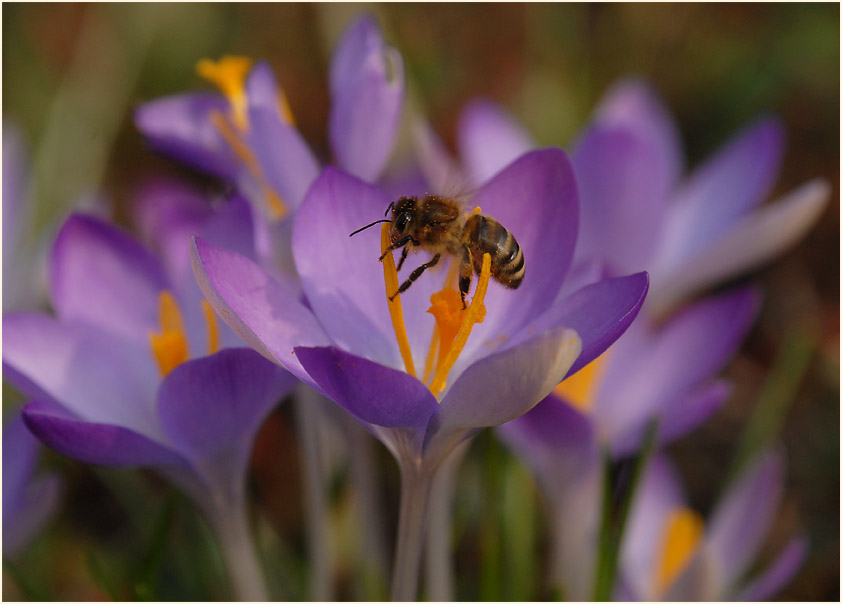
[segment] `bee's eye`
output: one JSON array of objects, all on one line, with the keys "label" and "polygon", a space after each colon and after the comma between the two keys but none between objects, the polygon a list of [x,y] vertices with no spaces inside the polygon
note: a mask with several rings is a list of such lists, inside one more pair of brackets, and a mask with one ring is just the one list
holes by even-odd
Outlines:
[{"label": "bee's eye", "polygon": [[395,226],[399,233],[404,233],[411,219],[410,213],[405,212],[401,212],[397,217],[395,221]]}]

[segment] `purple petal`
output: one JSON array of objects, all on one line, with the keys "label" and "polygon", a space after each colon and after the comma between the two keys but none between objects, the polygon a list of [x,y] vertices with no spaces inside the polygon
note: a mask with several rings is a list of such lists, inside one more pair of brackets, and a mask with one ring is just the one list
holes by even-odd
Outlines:
[{"label": "purple petal", "polygon": [[224,350],[213,355],[185,362],[174,369],[162,382],[158,395],[158,412],[163,432],[178,450],[196,466],[215,477],[217,483],[230,486],[241,483],[250,451],[259,428],[266,416],[298,382],[293,376],[248,348]]},{"label": "purple petal", "polygon": [[628,522],[621,547],[620,560],[621,571],[635,593],[645,600],[654,597],[651,585],[654,579],[656,566],[659,562],[661,545],[667,519],[672,511],[684,504],[684,497],[676,471],[666,458],[659,455],[651,459],[630,508]]},{"label": "purple petal", "polygon": [[158,370],[149,351],[78,325],[67,325],[45,314],[6,314],[3,319],[3,363],[4,377],[30,397],[56,401],[81,418],[92,421],[120,425],[154,437],[158,436],[158,428],[152,412],[154,393],[158,383]]},{"label": "purple petal", "polygon": [[136,126],[154,150],[202,171],[229,182],[233,181],[237,172],[237,159],[208,116],[215,110],[225,114],[229,109],[229,104],[221,95],[195,93],[168,97],[145,103],[136,110],[134,116]]},{"label": "purple petal", "polygon": [[87,463],[112,466],[178,465],[184,461],[178,454],[163,445],[131,429],[109,424],[89,422],[76,418],[55,404],[36,401],[28,404],[23,410],[24,420],[32,432],[46,445],[62,454]]},{"label": "purple petal", "polygon": [[554,394],[550,394],[530,410],[520,417],[499,426],[496,431],[503,441],[514,450],[537,471],[539,477],[544,483],[550,484],[556,481],[569,482],[579,475],[588,464],[589,460],[598,453],[593,428],[589,419],[571,406],[565,403]]},{"label": "purple petal", "polygon": [[659,165],[663,166],[663,173],[667,178],[670,190],[677,182],[682,169],[682,153],[678,129],[670,112],[654,90],[644,81],[631,78],[626,78],[613,85],[600,102],[595,114],[595,122],[610,127],[632,128],[651,144],[657,152]]},{"label": "purple petal", "polygon": [[415,430],[422,430],[430,417],[438,408],[438,403],[426,386],[417,379],[404,372],[395,370],[342,351],[334,347],[318,348],[305,348],[299,347],[294,350],[302,365],[327,395],[359,420],[378,426],[389,427],[403,427]]},{"label": "purple petal", "polygon": [[773,521],[780,500],[783,476],[782,460],[777,452],[768,450],[738,477],[713,512],[708,533],[707,544],[724,573],[723,584],[730,585],[745,572],[755,556]]},{"label": "purple petal", "polygon": [[250,127],[246,140],[254,152],[266,179],[287,206],[288,210],[293,211],[299,206],[308,189],[319,173],[319,163],[306,141],[296,129],[282,121],[277,107],[254,107],[249,110]]},{"label": "purple petal", "polygon": [[648,285],[648,277],[646,273],[639,273],[630,276],[604,280],[585,287],[556,304],[551,310],[523,329],[517,337],[513,339],[513,343],[520,341],[534,331],[559,326],[568,327],[576,331],[582,341],[582,352],[568,372],[568,376],[573,374],[599,356],[624,333],[637,315],[645,298]]},{"label": "purple petal", "polygon": [[245,87],[249,108],[259,107],[278,111],[282,93],[271,67],[264,59],[256,63],[251,69],[246,80]]},{"label": "purple petal", "polygon": [[168,286],[162,267],[155,258],[134,239],[100,219],[73,214],[65,223],[58,234],[52,252],[50,266],[50,279],[52,299],[58,315],[65,320],[79,320],[117,334],[146,342],[150,331],[158,327],[158,293]]},{"label": "purple petal", "polygon": [[814,179],[796,189],[780,200],[756,210],[734,223],[728,231],[697,254],[672,270],[655,276],[653,289],[650,295],[651,312],[660,315],[702,289],[713,286],[765,262],[782,253],[796,243],[818,219],[824,210],[830,194],[829,184],[821,179]]},{"label": "purple petal", "polygon": [[422,118],[415,118],[412,122],[412,140],[419,167],[427,183],[427,190],[443,195],[455,192],[469,191],[477,187],[462,171],[443,143],[427,120]]},{"label": "purple petal", "polygon": [[514,117],[494,102],[482,99],[469,103],[462,112],[458,126],[458,137],[460,154],[467,169],[473,178],[473,182],[478,185],[484,183],[520,156],[537,147],[532,138],[514,118]]},{"label": "purple petal", "polygon": [[550,393],[563,377],[581,351],[581,340],[571,329],[557,328],[543,333],[521,344],[483,358],[466,369],[446,392],[441,403],[437,420],[437,436],[460,430],[499,425],[524,414]]},{"label": "purple petal", "polygon": [[612,349],[596,394],[594,413],[603,437],[612,440],[635,430],[642,430],[648,419],[694,387],[714,376],[731,358],[742,342],[754,320],[760,303],[757,293],[751,287],[738,290],[704,300],[689,307],[658,328],[646,323],[639,323]]},{"label": "purple petal", "polygon": [[663,163],[656,146],[630,127],[608,126],[598,123],[588,129],[573,154],[573,163],[579,188],[581,215],[579,239],[575,257],[583,259],[594,257],[604,258],[621,275],[648,269],[658,241],[653,234],[660,232],[673,176]]},{"label": "purple petal", "polygon": [[570,265],[577,236],[579,210],[577,189],[571,164],[563,151],[552,147],[527,153],[499,173],[479,190],[472,204],[481,207],[482,213],[497,220],[514,235],[524,254],[525,276],[518,290],[513,291],[494,285],[489,287],[485,303],[487,309],[486,322],[489,331],[496,334],[502,325],[511,335],[519,327],[548,308],[559,290]]},{"label": "purple petal", "polygon": [[784,146],[782,126],[776,121],[767,119],[758,122],[746,129],[695,172],[676,195],[666,222],[655,268],[660,271],[672,268],[694,255],[724,233],[732,223],[762,201],[769,192],[777,176]]},{"label": "purple petal", "polygon": [[738,601],[768,601],[791,580],[801,566],[807,554],[808,544],[805,538],[794,538],[772,564],[751,581],[734,599]]},{"label": "purple petal", "polygon": [[330,74],[331,106],[329,121],[329,132],[331,147],[338,164],[353,174],[370,182],[377,180],[387,162],[397,130],[403,106],[405,81],[403,62],[399,53],[384,43],[380,31],[372,17],[367,14],[350,25],[337,45],[331,64]]},{"label": "purple petal", "polygon": [[[392,367],[403,367],[388,312],[382,265],[377,260],[380,254],[380,230],[378,225],[349,238],[349,233],[372,221],[382,217],[389,201],[380,190],[332,167],[327,167],[314,184],[296,215],[293,236],[293,249],[298,273],[309,304],[325,330],[340,348]],[[424,316],[425,307],[413,311],[407,306],[408,296],[403,296],[405,317]],[[427,314],[428,329],[426,339],[432,331],[432,318]],[[412,343],[419,337],[413,331],[409,336]],[[419,280],[420,292],[428,285]],[[412,331],[412,319],[407,326]]]},{"label": "purple petal", "polygon": [[246,343],[265,357],[278,363],[309,384],[313,383],[293,353],[294,348],[301,345],[318,346],[332,343],[311,312],[291,294],[250,259],[196,238],[191,251],[193,270],[200,288],[217,313]]}]

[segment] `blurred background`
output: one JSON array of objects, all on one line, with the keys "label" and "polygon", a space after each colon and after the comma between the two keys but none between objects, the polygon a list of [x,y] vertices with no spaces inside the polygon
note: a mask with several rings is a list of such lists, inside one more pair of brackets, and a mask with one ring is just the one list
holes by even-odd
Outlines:
[{"label": "blurred background", "polygon": [[[668,450],[681,469],[692,505],[705,514],[716,500],[748,425],[765,424],[763,434],[780,436],[788,459],[785,499],[765,551],[776,552],[796,530],[808,534],[811,550],[801,571],[779,597],[783,600],[839,600],[840,511],[839,276],[840,25],[838,4],[614,5],[496,4],[3,4],[3,121],[18,123],[28,147],[32,169],[27,236],[36,239],[78,202],[103,196],[113,202],[115,218],[126,226],[133,192],[145,179],[163,174],[215,186],[149,152],[132,124],[132,108],[148,99],[208,87],[194,72],[198,59],[236,53],[269,60],[286,92],[301,133],[326,158],[327,72],[331,47],[348,21],[363,9],[376,14],[388,42],[402,53],[407,69],[409,110],[425,113],[450,147],[461,106],[480,94],[508,107],[542,144],[567,146],[586,122],[595,103],[616,78],[633,73],[651,81],[673,111],[682,134],[688,166],[693,167],[756,115],[775,112],[787,126],[788,147],[772,200],[815,175],[830,181],[833,195],[821,221],[793,251],[755,274],[765,290],[764,310],[747,343],[726,372],[738,384],[734,396],[713,419]],[[4,560],[4,599],[227,599],[223,570],[209,533],[188,502],[150,473],[92,468],[47,452],[42,463],[66,477],[61,509],[33,545],[13,561]],[[541,498],[527,470],[486,431],[476,439],[462,468],[455,506],[457,594],[460,599],[541,599],[546,539]],[[252,477],[260,546],[274,591],[291,600],[306,598],[306,560],[295,430],[287,405],[270,418],[255,448]],[[352,537],[344,471],[336,471],[332,492],[340,598],[358,598],[362,592],[347,541]],[[396,467],[384,448],[378,447],[389,548],[393,540],[398,490]],[[4,385],[3,411],[21,401]],[[402,140],[396,154],[409,153],[408,140]]]}]

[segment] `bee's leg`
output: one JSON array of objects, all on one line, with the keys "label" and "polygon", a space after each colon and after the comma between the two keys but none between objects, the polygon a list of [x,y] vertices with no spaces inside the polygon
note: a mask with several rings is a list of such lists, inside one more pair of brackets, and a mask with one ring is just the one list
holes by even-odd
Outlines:
[{"label": "bee's leg", "polygon": [[390,253],[392,250],[400,248],[408,244],[413,238],[409,235],[403,237],[397,241],[391,244],[383,253],[379,258],[379,261],[383,262],[382,261],[388,253]]},{"label": "bee's leg", "polygon": [[396,293],[389,297],[390,302],[399,294],[407,290],[415,280],[417,280],[426,269],[435,266],[439,261],[441,254],[436,253],[431,260],[421,265],[414,270],[413,270],[408,279],[403,282]]},{"label": "bee's leg", "polygon": [[473,272],[473,266],[471,262],[471,257],[469,249],[465,246],[463,253],[463,257],[460,264],[459,288],[461,297],[463,310],[466,308],[465,297],[469,289]]},{"label": "bee's leg", "polygon": [[397,263],[396,271],[398,272],[400,271],[403,264],[407,257],[408,251],[408,247],[404,246],[402,252],[398,265]]}]

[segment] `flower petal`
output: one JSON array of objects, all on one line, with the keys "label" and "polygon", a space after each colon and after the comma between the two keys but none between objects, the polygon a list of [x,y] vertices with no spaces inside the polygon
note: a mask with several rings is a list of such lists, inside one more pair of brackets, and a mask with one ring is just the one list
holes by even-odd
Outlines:
[{"label": "flower petal", "polygon": [[298,382],[293,376],[250,349],[240,348],[224,350],[213,355],[185,362],[174,369],[162,382],[158,395],[158,412],[163,432],[178,450],[196,466],[213,477],[215,484],[236,488],[242,482],[250,451],[259,428],[266,416]]},{"label": "flower petal", "polygon": [[614,347],[597,390],[593,412],[603,439],[613,442],[636,430],[642,430],[648,420],[696,386],[714,376],[729,360],[742,342],[754,320],[759,306],[758,293],[751,288],[743,288],[695,303],[657,328],[643,321],[649,317],[642,317]]},{"label": "flower petal", "polygon": [[2,481],[2,502],[4,525],[7,517],[17,510],[23,497],[26,486],[32,477],[39,451],[40,445],[25,425],[21,416],[16,412],[13,417],[4,420],[2,439],[3,464]]},{"label": "flower petal", "polygon": [[413,146],[419,167],[428,185],[427,190],[438,194],[445,195],[455,192],[469,191],[476,186],[472,184],[468,175],[464,174],[428,121],[422,118],[414,118],[411,125]]},{"label": "flower petal", "polygon": [[463,110],[458,123],[458,138],[460,155],[476,186],[484,183],[520,156],[538,146],[513,116],[496,103],[485,99],[471,101]]},{"label": "flower petal", "polygon": [[331,342],[310,311],[282,286],[251,260],[241,255],[195,238],[191,251],[192,267],[200,288],[219,316],[250,346],[265,357],[278,363],[309,384],[314,384],[292,352],[296,345],[327,345]]},{"label": "flower petal", "polygon": [[509,345],[518,343],[532,333],[559,326],[569,327],[577,332],[582,342],[582,351],[566,375],[573,374],[599,356],[621,336],[633,321],[642,306],[648,287],[648,276],[645,272],[629,276],[603,280],[583,288],[558,303],[549,311],[521,330]]},{"label": "flower petal", "polygon": [[86,463],[111,466],[177,465],[185,462],[179,455],[159,442],[152,440],[133,430],[116,425],[84,421],[75,417],[56,404],[34,401],[24,407],[23,415],[28,427],[46,445],[62,454]]},{"label": "flower petal", "polygon": [[72,215],[64,224],[55,240],[50,263],[50,280],[52,300],[59,316],[64,320],[79,320],[119,335],[146,342],[150,331],[157,328],[158,293],[169,285],[158,261],[134,239],[100,219],[81,215]]},{"label": "flower petal", "polygon": [[594,257],[603,258],[621,275],[648,269],[658,241],[653,234],[660,232],[673,177],[655,145],[630,127],[604,125],[598,122],[587,130],[577,146],[572,158],[579,189],[581,213],[579,237],[575,258],[584,259]]},{"label": "flower petal", "polygon": [[226,113],[229,107],[228,102],[220,94],[194,93],[167,97],[144,103],[134,113],[135,125],[154,150],[227,182],[233,181],[237,172],[237,159],[208,116],[214,111]]},{"label": "flower petal", "polygon": [[571,164],[564,152],[554,147],[530,152],[522,156],[485,184],[478,192],[472,203],[482,208],[482,213],[497,220],[514,235],[523,252],[525,261],[525,274],[522,284],[515,292],[498,286],[489,287],[485,302],[487,312],[485,321],[486,329],[495,336],[504,328],[510,336],[522,325],[548,308],[559,290],[570,265],[577,236],[579,210],[577,189]]},{"label": "flower petal", "polygon": [[712,242],[697,254],[672,270],[656,276],[650,297],[651,313],[662,314],[699,291],[724,281],[773,258],[795,244],[818,219],[824,210],[830,194],[829,184],[824,179],[814,179],[797,188],[782,199],[754,211],[736,222],[718,239]]},{"label": "flower petal", "polygon": [[667,178],[668,188],[672,188],[677,182],[682,169],[682,153],[679,133],[673,117],[663,102],[647,82],[633,78],[624,78],[613,85],[601,100],[595,112],[595,122],[605,126],[631,128],[638,133],[657,150],[658,162],[663,168],[664,174]]},{"label": "flower petal", "polygon": [[155,438],[160,434],[151,409],[158,382],[158,371],[150,352],[83,326],[66,324],[46,315],[32,313],[6,314],[3,319],[3,376],[30,397],[56,401],[79,417],[86,420],[123,426]]},{"label": "flower petal", "polygon": [[777,175],[783,151],[784,137],[782,126],[774,119],[765,119],[752,124],[703,165],[696,170],[677,193],[666,221],[661,245],[651,270],[665,271],[673,268],[706,247],[710,242],[720,238],[732,223],[762,201],[769,192]]},{"label": "flower petal", "polygon": [[[378,226],[349,237],[350,233],[375,219],[381,218],[389,202],[381,190],[335,168],[327,167],[313,185],[296,216],[293,235],[293,249],[298,274],[309,304],[325,330],[340,348],[392,367],[402,366],[387,306],[382,265],[377,260],[380,254],[380,235]],[[406,317],[417,316],[405,308]],[[428,285],[419,283],[421,289]]]},{"label": "flower petal", "polygon": [[301,363],[327,396],[339,404],[359,420],[378,426],[389,427],[403,427],[422,431],[430,417],[438,409],[438,403],[424,383],[404,372],[395,370],[332,347],[305,348],[299,346],[295,351]]},{"label": "flower petal", "polygon": [[403,107],[405,80],[403,62],[400,54],[393,48],[386,45],[375,21],[370,15],[365,15],[350,25],[337,45],[330,67],[331,109],[329,119],[329,134],[331,147],[338,164],[353,174],[369,182],[377,180],[386,164],[393,145]]},{"label": "flower petal", "polygon": [[738,601],[768,601],[792,579],[806,558],[808,547],[806,538],[796,538],[791,540],[784,550],[777,557],[774,562],[757,576],[746,586],[740,592],[734,599]]},{"label": "flower petal", "polygon": [[783,475],[783,464],[780,454],[772,449],[763,453],[734,482],[717,506],[712,515],[706,545],[722,571],[722,585],[731,585],[746,571],[767,533],[777,510],[781,495]]},{"label": "flower petal", "polygon": [[567,483],[579,476],[598,453],[593,427],[588,418],[553,394],[550,394],[522,416],[497,427],[496,432],[507,445],[513,449],[536,470],[539,479],[553,490],[555,483]]},{"label": "flower petal", "polygon": [[448,434],[461,430],[500,425],[524,414],[550,393],[567,372],[581,351],[581,341],[576,333],[570,329],[556,328],[547,331],[521,344],[483,358],[467,368],[444,394],[435,423],[427,437],[445,438]]}]

